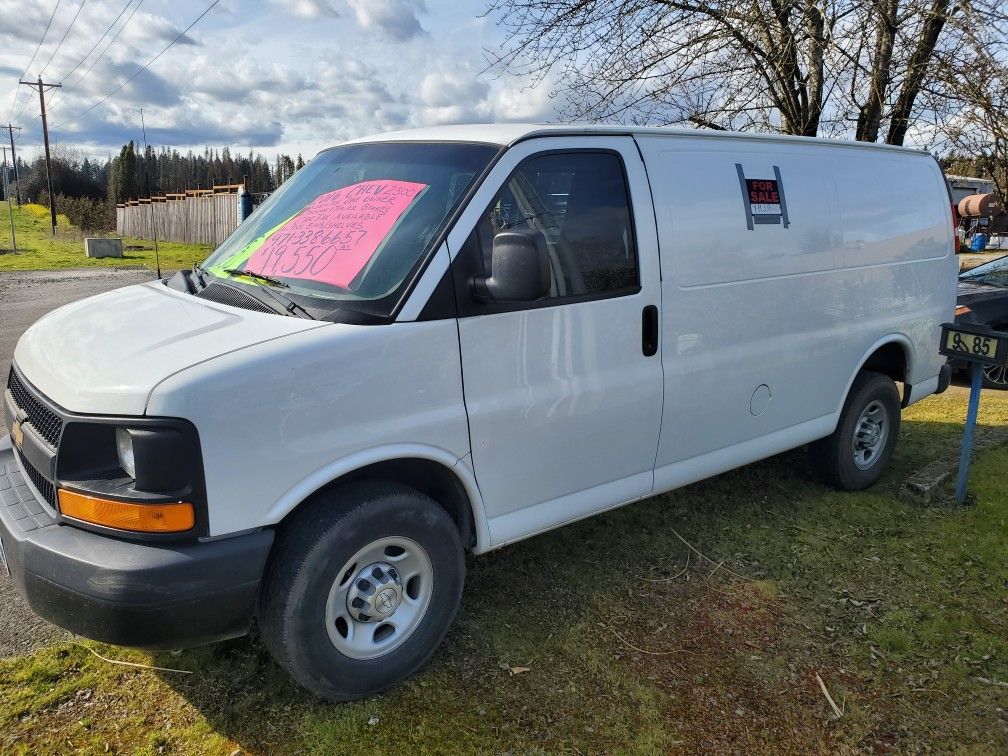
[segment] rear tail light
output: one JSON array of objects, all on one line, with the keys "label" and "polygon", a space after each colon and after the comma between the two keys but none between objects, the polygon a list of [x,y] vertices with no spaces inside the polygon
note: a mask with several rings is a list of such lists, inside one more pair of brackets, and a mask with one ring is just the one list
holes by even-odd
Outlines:
[{"label": "rear tail light", "polygon": [[951,206],[952,240],[953,250],[953,254],[958,254],[959,250],[958,231],[960,220],[956,204],[952,203]]}]

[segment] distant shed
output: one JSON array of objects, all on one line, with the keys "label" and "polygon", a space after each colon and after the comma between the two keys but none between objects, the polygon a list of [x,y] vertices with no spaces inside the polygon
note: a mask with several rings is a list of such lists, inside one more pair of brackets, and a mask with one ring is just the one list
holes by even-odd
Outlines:
[{"label": "distant shed", "polygon": [[990,179],[952,175],[946,175],[951,187],[953,204],[958,205],[963,198],[970,195],[995,193],[996,190],[994,181]]}]

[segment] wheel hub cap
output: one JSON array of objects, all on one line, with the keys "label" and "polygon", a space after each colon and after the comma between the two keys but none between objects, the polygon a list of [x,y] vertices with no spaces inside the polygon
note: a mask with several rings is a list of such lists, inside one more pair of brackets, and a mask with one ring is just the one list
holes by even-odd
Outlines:
[{"label": "wheel hub cap", "polygon": [[366,544],[350,557],[337,572],[326,602],[324,620],[330,640],[339,652],[353,659],[373,659],[391,652],[408,638],[422,622],[433,594],[434,576],[432,563],[424,548],[411,539],[401,536],[389,536]]},{"label": "wheel hub cap", "polygon": [[1008,387],[1008,367],[1002,366],[989,366],[982,369],[984,373],[990,383],[995,384],[999,387]]},{"label": "wheel hub cap", "polygon": [[362,622],[376,622],[387,618],[394,614],[402,601],[403,587],[396,569],[387,563],[380,562],[366,566],[356,575],[347,594],[347,610],[355,620]]},{"label": "wheel hub cap", "polygon": [[888,412],[880,401],[872,401],[862,412],[855,427],[854,435],[852,441],[853,460],[858,469],[868,469],[874,465],[883,451],[888,437]]}]

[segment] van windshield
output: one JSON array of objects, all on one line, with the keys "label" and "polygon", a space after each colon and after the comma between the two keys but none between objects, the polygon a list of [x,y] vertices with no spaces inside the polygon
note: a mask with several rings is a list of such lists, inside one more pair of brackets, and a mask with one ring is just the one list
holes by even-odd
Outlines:
[{"label": "van windshield", "polygon": [[987,263],[978,266],[960,275],[960,279],[968,279],[1003,286],[1008,286],[1008,256],[1003,256]]},{"label": "van windshield", "polygon": [[259,273],[258,286],[271,279],[284,287],[286,295],[372,304],[366,310],[388,315],[403,283],[425,255],[472,182],[483,172],[499,148],[492,145],[412,142],[347,145],[322,152],[270,196],[203,264],[203,270],[216,276],[250,283],[254,280],[240,272]]}]

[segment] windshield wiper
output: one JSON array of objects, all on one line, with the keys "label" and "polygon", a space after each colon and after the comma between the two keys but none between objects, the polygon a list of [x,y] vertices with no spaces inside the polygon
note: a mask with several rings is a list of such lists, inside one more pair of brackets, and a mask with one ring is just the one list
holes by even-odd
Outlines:
[{"label": "windshield wiper", "polygon": [[1005,287],[1008,283],[1003,276],[1000,276],[995,273],[983,274],[977,274],[971,275],[967,271],[960,280],[967,281],[984,285],[999,287]]},{"label": "windshield wiper", "polygon": [[206,288],[206,284],[205,279],[206,272],[204,268],[198,263],[194,263],[192,271],[196,280],[202,288]]},{"label": "windshield wiper", "polygon": [[253,271],[244,270],[235,268],[227,268],[223,272],[236,276],[246,276],[280,288],[289,288],[289,284],[264,274]]},{"label": "windshield wiper", "polygon": [[288,298],[272,290],[271,286],[282,288],[289,288],[288,284],[263,274],[231,268],[223,270],[226,273],[237,276],[246,276],[252,279],[257,286],[282,305],[284,310],[290,315],[315,320],[316,318],[310,314],[307,310]]}]

